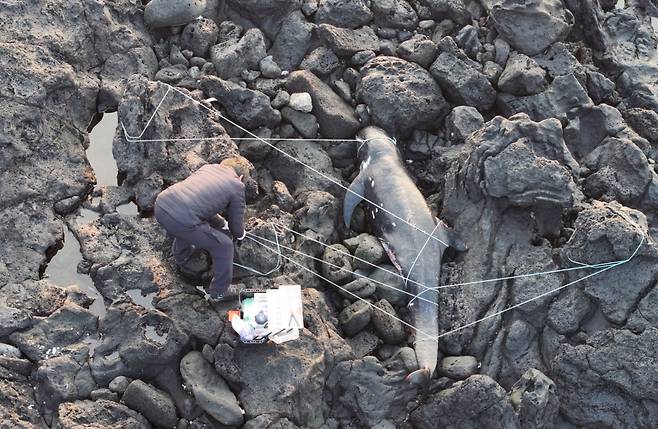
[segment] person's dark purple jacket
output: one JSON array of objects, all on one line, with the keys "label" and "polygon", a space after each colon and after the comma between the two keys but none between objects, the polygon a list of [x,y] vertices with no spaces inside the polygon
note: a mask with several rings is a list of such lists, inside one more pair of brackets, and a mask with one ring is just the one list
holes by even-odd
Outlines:
[{"label": "person's dark purple jacket", "polygon": [[200,168],[186,179],[167,188],[158,197],[159,206],[184,225],[196,225],[203,222],[213,223],[218,213],[223,213],[228,223],[229,230],[234,238],[240,239],[244,237],[245,187],[233,168],[228,167],[217,164],[207,164]]}]

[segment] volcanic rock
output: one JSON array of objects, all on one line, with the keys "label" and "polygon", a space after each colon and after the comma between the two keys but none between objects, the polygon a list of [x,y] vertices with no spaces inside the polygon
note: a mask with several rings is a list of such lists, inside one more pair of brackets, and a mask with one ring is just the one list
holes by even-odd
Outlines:
[{"label": "volcanic rock", "polygon": [[210,48],[210,57],[218,76],[224,79],[239,76],[243,70],[258,70],[260,61],[266,56],[266,48],[263,34],[259,29],[249,29],[238,42],[229,41],[218,44]]},{"label": "volcanic rock", "polygon": [[133,380],[122,395],[122,402],[132,409],[139,412],[154,424],[163,427],[173,427],[177,422],[176,410],[173,402],[165,393],[146,383],[140,380]]},{"label": "volcanic rock", "polygon": [[286,84],[287,88],[291,92],[307,92],[311,95],[313,108],[313,113],[316,117],[320,126],[320,132],[324,138],[352,138],[356,133],[359,127],[359,122],[352,108],[348,105],[326,84],[309,71],[297,71],[290,74]]},{"label": "volcanic rock", "polygon": [[443,96],[442,91],[429,73],[416,64],[393,57],[380,56],[371,60],[362,67],[356,93],[357,99],[367,105],[373,123],[394,134],[406,135],[416,128],[429,128],[447,114],[449,107]]},{"label": "volcanic rock", "polygon": [[337,27],[350,28],[356,28],[366,24],[373,19],[373,14],[369,7],[367,2],[363,0],[346,1],[342,0],[320,0],[317,11],[315,15],[315,21],[319,24],[325,23],[333,25]]},{"label": "volcanic rock", "polygon": [[147,25],[154,28],[175,26],[187,24],[192,21],[203,13],[206,7],[206,0],[151,0],[144,9],[144,19]]}]

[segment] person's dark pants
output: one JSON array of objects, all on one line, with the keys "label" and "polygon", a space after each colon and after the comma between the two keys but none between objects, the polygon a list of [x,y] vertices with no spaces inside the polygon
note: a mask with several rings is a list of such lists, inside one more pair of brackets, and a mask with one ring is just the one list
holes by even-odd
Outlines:
[{"label": "person's dark pants", "polygon": [[187,225],[180,222],[158,206],[156,201],[154,213],[156,219],[174,238],[172,246],[172,253],[175,260],[179,265],[185,262],[195,249],[191,246],[205,250],[211,255],[214,275],[209,288],[209,294],[214,297],[223,293],[228,289],[232,279],[234,250],[231,238],[226,234],[212,227],[207,222],[195,225]]}]

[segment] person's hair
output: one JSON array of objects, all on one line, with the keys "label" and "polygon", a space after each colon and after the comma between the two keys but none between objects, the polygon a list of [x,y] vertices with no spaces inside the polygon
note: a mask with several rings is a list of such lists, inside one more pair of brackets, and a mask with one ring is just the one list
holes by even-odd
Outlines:
[{"label": "person's hair", "polygon": [[221,166],[232,168],[238,176],[242,176],[242,182],[245,184],[250,177],[250,165],[248,161],[244,158],[240,157],[231,157],[223,160],[220,163]]}]

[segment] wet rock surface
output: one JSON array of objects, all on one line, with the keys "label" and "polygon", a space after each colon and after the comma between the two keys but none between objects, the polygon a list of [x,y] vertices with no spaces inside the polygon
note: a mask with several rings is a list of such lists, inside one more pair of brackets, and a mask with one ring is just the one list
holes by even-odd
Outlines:
[{"label": "wet rock surface", "polygon": [[[653,427],[657,419],[658,293],[656,289],[658,181],[656,174],[658,12],[653,1],[371,0],[92,1],[32,0],[4,3],[0,11],[0,99],[0,418],[6,427],[246,428],[431,427]],[[260,244],[248,239],[236,248],[235,261],[271,275],[262,276],[236,268],[234,280],[250,288],[299,283],[303,289],[304,325],[298,340],[280,345],[242,345],[225,318],[230,305],[207,302],[203,289],[213,274],[208,256],[200,250],[181,268],[170,258],[171,239],[151,215],[156,194],[202,166],[241,153],[254,168],[247,204],[248,231],[267,240]],[[418,367],[411,330],[403,324],[413,322],[404,278],[381,245],[360,205],[348,231],[340,221],[344,191],[358,171],[356,132],[373,123],[393,136],[409,173],[434,211],[469,247],[465,252],[446,251],[436,293],[439,310],[439,361],[426,393],[407,383],[404,376]],[[104,162],[117,164],[108,184],[89,154],[97,145],[91,132],[101,114],[118,110],[118,126],[110,132]],[[67,277],[55,277],[47,268],[67,264],[51,258],[68,255],[72,245],[78,252]],[[333,183],[289,157],[293,156],[332,179]],[[273,253],[278,239],[284,258]],[[270,146],[239,127],[266,139]]]}]

